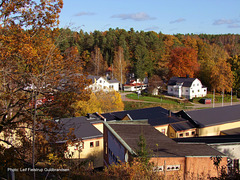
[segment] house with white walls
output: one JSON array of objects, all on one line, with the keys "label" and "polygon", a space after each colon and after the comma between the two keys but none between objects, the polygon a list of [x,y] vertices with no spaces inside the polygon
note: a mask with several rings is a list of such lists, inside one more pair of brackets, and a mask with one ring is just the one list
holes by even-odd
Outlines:
[{"label": "house with white walls", "polygon": [[86,78],[89,79],[91,79],[91,83],[88,88],[89,88],[94,92],[100,91],[101,90],[107,92],[111,91],[112,90],[119,91],[119,83],[120,83],[119,81],[115,79],[111,80],[109,80],[101,76],[96,76],[90,75]]},{"label": "house with white walls", "polygon": [[169,81],[167,86],[168,88],[168,93],[169,95],[181,98],[182,97],[189,99],[191,99],[195,97],[203,97],[207,95],[207,87],[203,86],[201,82],[198,78],[180,77],[172,77]]},{"label": "house with white walls", "polygon": [[127,81],[126,85],[125,83],[124,86],[124,91],[137,91],[146,89],[148,84],[148,78],[144,78],[144,80],[142,81],[139,79]]}]

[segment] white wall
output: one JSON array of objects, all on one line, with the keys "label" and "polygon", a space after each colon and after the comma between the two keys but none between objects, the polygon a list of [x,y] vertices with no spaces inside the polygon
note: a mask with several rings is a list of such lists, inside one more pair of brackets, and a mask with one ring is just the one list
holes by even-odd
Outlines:
[{"label": "white wall", "polygon": [[94,84],[89,85],[89,88],[94,92],[102,90],[105,92],[111,91],[112,90],[119,91],[119,83],[110,83],[102,77],[101,77],[97,80],[95,80],[97,81],[92,83]]},{"label": "white wall", "polygon": [[168,87],[168,94],[178,97],[185,97],[191,99],[195,97],[203,97],[207,95],[207,88],[202,88],[202,84],[200,80],[199,79],[195,79],[192,84],[191,87],[183,87],[179,85],[169,86]]},{"label": "white wall", "polygon": [[119,91],[119,83],[109,83],[109,88],[111,91],[111,86],[113,86],[113,90],[118,91]]},{"label": "white wall", "polygon": [[211,144],[210,146],[228,156],[229,158],[234,159],[240,159],[240,143],[236,144],[219,144],[215,145]]},{"label": "white wall", "polygon": [[[207,89],[206,88],[202,88],[202,84],[200,80],[199,79],[195,79],[192,84],[190,88],[190,97],[191,99],[195,97],[202,97],[206,96],[207,93]],[[205,89],[206,91],[204,91]]]}]

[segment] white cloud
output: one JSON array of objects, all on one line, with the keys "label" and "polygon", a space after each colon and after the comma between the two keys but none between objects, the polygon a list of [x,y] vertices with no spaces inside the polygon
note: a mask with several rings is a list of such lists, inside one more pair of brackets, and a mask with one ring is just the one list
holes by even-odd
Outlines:
[{"label": "white cloud", "polygon": [[149,27],[143,30],[147,31],[150,31],[159,30],[159,27],[157,26],[151,26],[153,27]]},{"label": "white cloud", "polygon": [[170,24],[184,22],[182,21],[186,21],[186,19],[182,18],[180,18],[173,21],[170,21]]},{"label": "white cloud", "polygon": [[229,25],[226,27],[231,28],[240,28],[240,23],[239,25],[240,20],[234,19],[218,19],[217,21],[216,19],[213,23],[213,25]]},{"label": "white cloud", "polygon": [[138,12],[140,13],[128,14],[120,14],[111,16],[111,18],[119,18],[123,20],[127,20],[131,19],[129,20],[139,21],[143,21],[156,19],[155,17],[151,17],[147,14],[143,12]]},{"label": "white cloud", "polygon": [[213,23],[213,25],[217,25],[228,24],[232,24],[236,22],[236,20],[230,19],[217,19],[219,20],[215,20]]},{"label": "white cloud", "polygon": [[230,28],[240,28],[240,24],[231,24],[227,27]]},{"label": "white cloud", "polygon": [[77,16],[88,16],[95,15],[95,13],[89,12],[80,12],[74,15]]}]

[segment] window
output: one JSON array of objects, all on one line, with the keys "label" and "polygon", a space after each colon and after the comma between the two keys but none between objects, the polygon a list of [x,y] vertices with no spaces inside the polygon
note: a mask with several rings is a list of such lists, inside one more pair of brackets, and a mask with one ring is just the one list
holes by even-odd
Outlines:
[{"label": "window", "polygon": [[192,93],[194,93],[194,90],[192,90]]},{"label": "window", "polygon": [[196,85],[199,86],[199,84]]},{"label": "window", "polygon": [[189,132],[188,132],[184,135],[189,136]]},{"label": "window", "polygon": [[195,135],[195,133],[196,132],[192,131],[192,135]]},{"label": "window", "polygon": [[172,91],[173,91],[172,87],[171,90]]},{"label": "window", "polygon": [[99,146],[99,141],[96,141],[96,147]]},{"label": "window", "polygon": [[188,90],[185,91],[188,92]]},{"label": "window", "polygon": [[200,92],[200,90],[197,91]]},{"label": "window", "polygon": [[167,165],[166,169],[168,170],[166,171],[173,171],[180,170],[180,165]]},{"label": "window", "polygon": [[102,83],[102,80],[100,80],[100,83]]},{"label": "window", "polygon": [[156,166],[158,167],[153,167],[153,172],[162,171],[163,171],[163,166]]},{"label": "window", "polygon": [[182,133],[178,135],[181,137],[183,137],[183,133]]},{"label": "window", "polygon": [[195,84],[192,85],[195,86]]},{"label": "window", "polygon": [[90,142],[90,147],[94,147],[94,142]]}]

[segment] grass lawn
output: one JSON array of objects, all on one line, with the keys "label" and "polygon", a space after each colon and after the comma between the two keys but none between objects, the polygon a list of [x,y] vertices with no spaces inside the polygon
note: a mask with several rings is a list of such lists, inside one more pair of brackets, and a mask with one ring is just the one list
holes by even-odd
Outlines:
[{"label": "grass lawn", "polygon": [[[141,100],[142,101],[147,101],[145,102],[124,102],[125,108],[123,109],[128,110],[129,110],[145,108],[160,106],[166,109],[169,109],[173,111],[176,111],[184,109],[190,109],[185,106],[188,106],[192,104],[188,103],[181,103],[177,100],[168,99],[163,97],[157,97],[143,96],[139,96],[139,99],[138,99],[138,95],[134,93],[131,94],[128,94],[126,97],[130,99]],[[147,103],[150,102],[152,103]]]},{"label": "grass lawn", "polygon": [[180,104],[176,101],[174,101],[172,100],[159,97],[142,96],[141,97],[140,95],[138,99],[138,95],[134,93],[130,94],[127,94],[126,97],[130,99],[138,100],[147,101],[159,103],[163,103],[174,104]]}]

